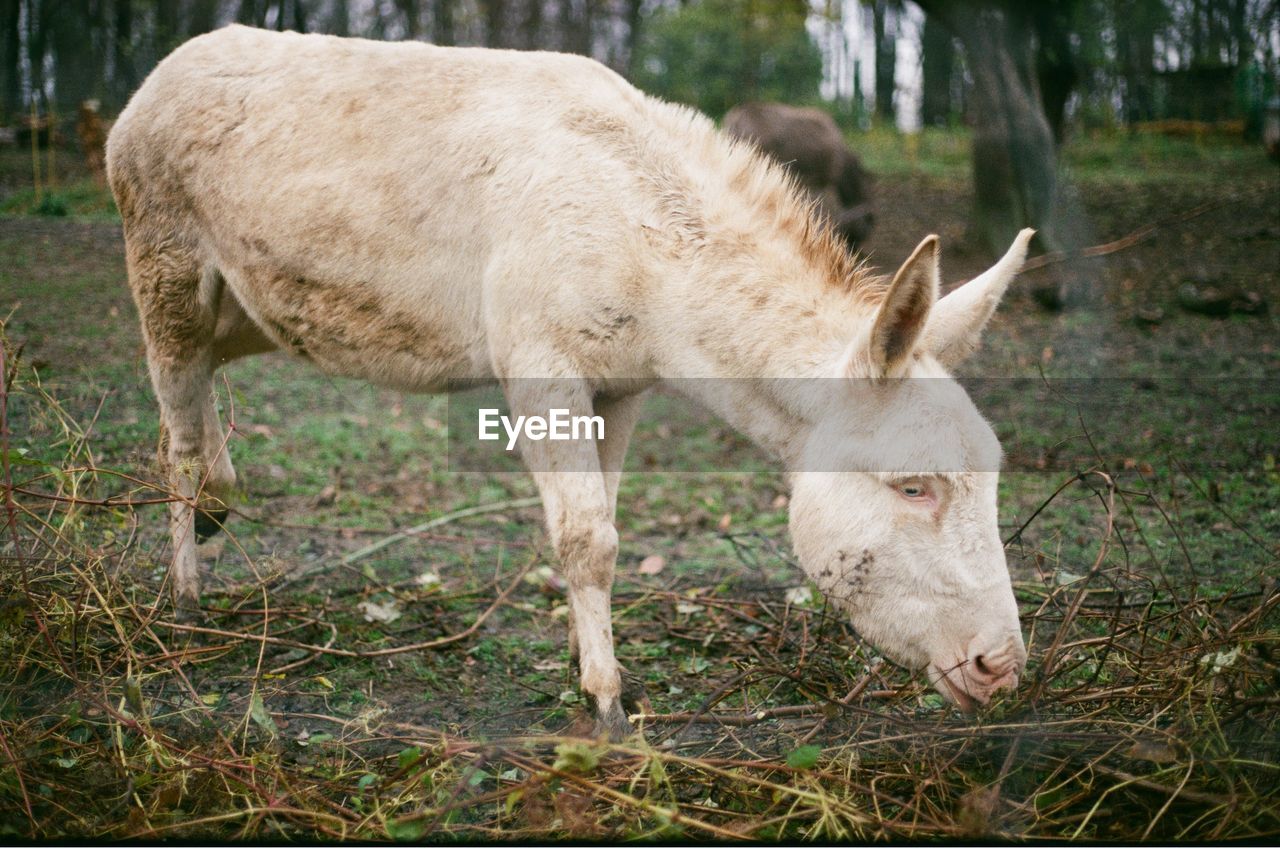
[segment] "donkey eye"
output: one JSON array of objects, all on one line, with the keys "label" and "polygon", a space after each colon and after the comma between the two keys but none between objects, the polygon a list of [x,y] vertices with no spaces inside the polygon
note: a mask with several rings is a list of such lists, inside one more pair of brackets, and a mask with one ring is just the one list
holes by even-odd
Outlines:
[{"label": "donkey eye", "polygon": [[921,499],[927,497],[928,491],[922,483],[914,481],[899,484],[897,488],[900,493],[905,497],[909,499]]}]

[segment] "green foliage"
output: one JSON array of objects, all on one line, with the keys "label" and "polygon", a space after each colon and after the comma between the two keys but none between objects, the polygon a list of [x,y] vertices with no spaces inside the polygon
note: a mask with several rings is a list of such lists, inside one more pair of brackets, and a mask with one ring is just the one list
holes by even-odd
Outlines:
[{"label": "green foliage", "polygon": [[816,98],[821,75],[821,55],[805,28],[805,5],[781,0],[707,0],[656,13],[641,40],[633,66],[633,79],[642,89],[666,99],[691,105],[718,119],[735,104],[748,100],[806,101]]},{"label": "green foliage", "polygon": [[554,770],[589,774],[596,770],[600,762],[600,750],[588,743],[582,742],[565,742],[557,745],[555,750],[557,758],[553,765]]},{"label": "green foliage", "polygon": [[811,769],[817,765],[822,750],[820,746],[814,745],[803,745],[789,753],[786,759],[787,766],[798,769]]},{"label": "green foliage", "polygon": [[39,215],[54,217],[65,217],[68,213],[67,201],[61,196],[53,193],[48,193],[43,195],[38,203],[34,206],[34,212]]}]

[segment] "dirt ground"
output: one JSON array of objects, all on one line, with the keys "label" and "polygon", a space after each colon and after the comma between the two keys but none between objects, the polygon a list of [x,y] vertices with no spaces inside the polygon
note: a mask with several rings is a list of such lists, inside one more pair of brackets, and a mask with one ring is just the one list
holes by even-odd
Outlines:
[{"label": "dirt ground", "polygon": [[[216,723],[241,723],[243,733],[276,739],[276,756],[295,770],[335,770],[331,740],[358,742],[360,764],[344,763],[340,774],[388,774],[382,763],[416,734],[482,741],[583,728],[586,713],[568,662],[562,589],[523,474],[452,474],[447,466],[447,402],[336,380],[275,355],[231,366],[221,393],[243,494],[226,533],[207,544],[206,634],[155,626],[166,644],[145,649],[151,658],[186,647],[185,681],[169,670],[141,675],[141,696],[173,734],[215,734],[207,719],[192,718],[191,693],[199,693]],[[1087,465],[1103,463],[1121,487],[1150,494],[1121,519],[1124,540],[1104,561],[1133,586],[1194,588],[1214,597],[1254,600],[1275,576],[1280,521],[1277,422],[1280,404],[1280,177],[1264,165],[1249,172],[1074,182],[1070,223],[1084,244],[1105,244],[1157,225],[1137,243],[1089,260],[1066,260],[1026,274],[993,321],[982,353],[963,370],[1010,453],[1001,491],[1001,522],[1023,611],[1031,618],[1052,589],[1089,571],[1108,516],[1087,486],[1043,506],[1058,487]],[[643,448],[633,454],[620,499],[621,552],[614,618],[619,658],[644,683],[655,713],[675,717],[710,708],[775,712],[755,724],[657,723],[647,735],[682,752],[732,751],[736,757],[785,759],[802,741],[830,748],[856,736],[861,714],[801,711],[819,692],[840,699],[867,671],[874,655],[819,599],[807,602],[786,541],[786,490],[779,470],[664,473],[646,470]],[[0,216],[0,309],[10,350],[26,369],[23,390],[10,400],[9,424],[29,488],[98,497],[151,492],[118,476],[68,473],[63,461],[154,480],[155,418],[135,315],[125,284],[119,224],[113,222]],[[880,178],[878,226],[866,250],[873,264],[891,271],[928,232],[943,236],[943,279],[958,283],[983,269],[988,258],[963,248],[968,189],[963,178],[899,174]],[[144,610],[160,598],[167,552],[162,507],[100,515],[85,510],[71,520],[85,544],[113,554],[104,567]],[[863,708],[908,722],[959,722],[909,673],[880,667]],[[1186,286],[1253,293],[1266,311],[1213,318],[1187,311],[1178,298]],[[692,469],[706,456],[747,450],[721,424],[701,420],[680,442]],[[3,712],[64,714],[69,692],[10,694]],[[394,533],[469,506],[483,510],[401,539]],[[1068,291],[1067,308],[1049,312],[1032,295],[1038,286]],[[369,657],[367,652],[450,638],[468,636],[418,651]],[[662,415],[649,415],[636,442],[661,436]],[[1031,631],[1032,665],[1051,637]],[[1091,395],[1087,414],[1060,397]],[[277,642],[232,639],[267,629]],[[268,595],[260,589],[263,575],[285,581]],[[8,585],[6,602],[19,611],[18,589]],[[1255,745],[1246,722],[1233,739]],[[1257,757],[1278,762],[1273,740]],[[43,504],[46,528],[56,524],[54,508]],[[316,645],[367,656],[315,653]],[[51,478],[37,463],[63,465]]]}]

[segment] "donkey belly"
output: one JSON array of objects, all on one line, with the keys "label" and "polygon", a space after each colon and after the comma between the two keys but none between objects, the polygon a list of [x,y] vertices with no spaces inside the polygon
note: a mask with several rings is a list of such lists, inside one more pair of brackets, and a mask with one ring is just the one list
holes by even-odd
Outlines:
[{"label": "donkey belly", "polygon": [[454,382],[487,379],[489,375],[482,335],[463,309],[451,309],[427,287],[421,287],[415,299],[400,298],[364,281],[316,275],[267,265],[222,269],[229,288],[264,334],[290,354],[313,363],[327,373],[362,379],[393,388],[419,392],[441,391]]}]

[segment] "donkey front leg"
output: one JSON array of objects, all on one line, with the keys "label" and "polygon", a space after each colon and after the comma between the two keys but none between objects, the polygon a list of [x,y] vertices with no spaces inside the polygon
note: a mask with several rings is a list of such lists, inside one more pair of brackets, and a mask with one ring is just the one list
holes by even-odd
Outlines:
[{"label": "donkey front leg", "polygon": [[[548,531],[567,582],[572,632],[571,643],[576,644],[582,689],[594,705],[596,716],[595,735],[618,741],[632,731],[621,702],[621,673],[614,654],[611,620],[611,592],[619,540],[613,524],[609,493],[594,442],[587,440],[525,440],[521,444],[522,458],[532,474],[542,497]],[[547,416],[552,409],[565,409],[572,415],[592,415],[591,389],[582,380],[563,380],[517,380],[507,382],[505,388],[512,415]]]}]

